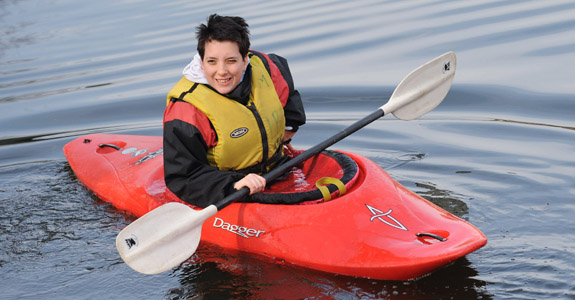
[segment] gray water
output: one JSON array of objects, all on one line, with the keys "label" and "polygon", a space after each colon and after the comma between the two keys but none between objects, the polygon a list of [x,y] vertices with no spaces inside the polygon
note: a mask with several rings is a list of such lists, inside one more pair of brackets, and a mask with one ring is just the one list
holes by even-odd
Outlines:
[{"label": "gray water", "polygon": [[[575,157],[575,1],[308,1],[150,1],[0,0],[0,299],[575,299]],[[452,88],[442,105],[419,120],[403,122],[388,115],[331,147],[359,153],[375,161],[406,187],[477,226],[489,239],[487,246],[418,281],[402,282],[380,281],[333,275],[277,263],[204,244],[188,262],[170,272],[149,277],[132,271],[120,259],[113,244],[116,234],[134,219],[98,199],[78,182],[64,158],[61,147],[72,139],[93,132],[160,135],[165,96],[195,52],[194,28],[212,13],[242,16],[250,23],[253,49],[280,54],[288,59],[308,115],[308,124],[301,128],[293,143],[297,148],[307,148],[384,105],[398,83],[412,69],[449,50],[458,54],[458,71]]]}]

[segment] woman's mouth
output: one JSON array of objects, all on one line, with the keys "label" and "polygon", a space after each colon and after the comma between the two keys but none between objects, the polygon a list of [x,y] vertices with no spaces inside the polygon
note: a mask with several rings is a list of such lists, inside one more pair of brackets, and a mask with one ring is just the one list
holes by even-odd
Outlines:
[{"label": "woman's mouth", "polygon": [[217,83],[222,84],[226,84],[230,82],[231,80],[231,78],[228,78],[224,79],[215,79]]}]

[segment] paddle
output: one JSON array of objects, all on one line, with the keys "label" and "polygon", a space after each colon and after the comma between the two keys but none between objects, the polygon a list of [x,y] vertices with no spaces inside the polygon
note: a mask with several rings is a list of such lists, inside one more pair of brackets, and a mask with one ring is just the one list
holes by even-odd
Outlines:
[{"label": "paddle", "polygon": [[[245,187],[223,199],[215,205],[211,205],[201,210],[196,210],[187,205],[180,203],[168,203],[153,210],[130,224],[119,233],[116,239],[116,246],[121,257],[129,266],[140,273],[149,274],[157,274],[168,270],[180,264],[191,256],[196,250],[199,244],[201,234],[202,224],[220,210],[234,202],[249,194],[249,189]],[[448,52],[430,61],[416,69],[406,76],[395,90],[388,102],[372,113],[317,145],[309,149],[263,176],[269,182],[332,145],[383,116],[392,112],[398,119],[407,120],[415,119],[432,110],[443,101],[450,88],[455,74],[456,60],[455,52]]]}]

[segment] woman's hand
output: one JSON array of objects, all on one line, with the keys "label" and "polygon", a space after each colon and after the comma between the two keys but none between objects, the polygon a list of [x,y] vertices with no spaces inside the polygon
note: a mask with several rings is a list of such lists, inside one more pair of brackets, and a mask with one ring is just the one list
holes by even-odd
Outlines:
[{"label": "woman's hand", "polygon": [[[285,130],[284,135],[282,142],[286,143],[284,145],[285,146],[286,146],[288,150],[293,151],[293,148],[290,142],[293,137],[294,136],[296,132],[291,131],[287,130]],[[288,141],[287,143],[284,142]]]},{"label": "woman's hand", "polygon": [[239,190],[244,187],[248,187],[250,190],[250,195],[261,192],[265,189],[266,184],[266,180],[262,176],[252,173],[250,173],[240,180],[238,181],[234,184],[234,189]]}]

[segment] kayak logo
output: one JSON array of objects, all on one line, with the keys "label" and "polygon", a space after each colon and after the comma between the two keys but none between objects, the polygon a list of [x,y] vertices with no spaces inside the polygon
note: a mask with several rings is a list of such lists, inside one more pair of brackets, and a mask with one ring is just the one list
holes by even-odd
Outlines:
[{"label": "kayak logo", "polygon": [[223,229],[243,237],[249,239],[250,237],[254,237],[259,238],[261,234],[265,233],[265,231],[244,227],[242,227],[228,223],[221,219],[216,217],[213,224],[213,227]]},{"label": "kayak logo", "polygon": [[243,136],[249,132],[248,128],[244,127],[240,127],[242,128],[238,128],[232,131],[230,135],[231,138],[238,138]]},{"label": "kayak logo", "polygon": [[158,156],[163,154],[163,148],[161,148],[155,151],[151,152],[150,152],[141,158],[136,162],[135,161],[134,165],[138,165],[144,162],[154,158]]},{"label": "kayak logo", "polygon": [[393,217],[391,216],[392,210],[392,209],[384,213],[384,212],[367,204],[365,204],[366,206],[372,214],[372,216],[369,221],[373,222],[375,218],[386,224],[392,227],[403,230],[407,231],[407,228],[397,220]]},{"label": "kayak logo", "polygon": [[131,154],[132,157],[135,157],[143,154],[147,152],[148,151],[147,147],[146,149],[138,150],[137,148],[133,147],[132,148],[128,148],[122,151],[122,154],[126,155]]}]

